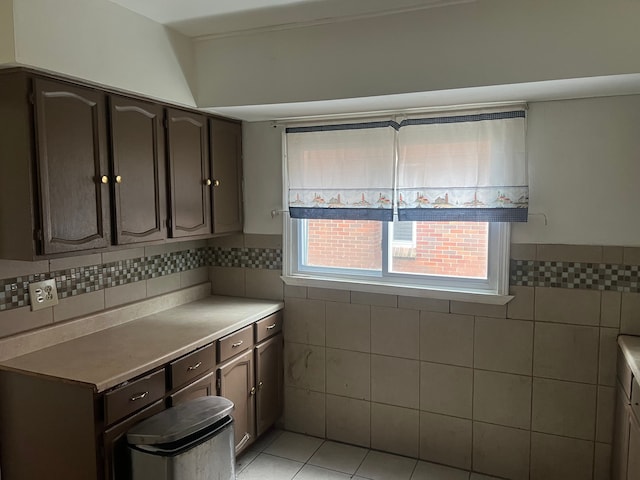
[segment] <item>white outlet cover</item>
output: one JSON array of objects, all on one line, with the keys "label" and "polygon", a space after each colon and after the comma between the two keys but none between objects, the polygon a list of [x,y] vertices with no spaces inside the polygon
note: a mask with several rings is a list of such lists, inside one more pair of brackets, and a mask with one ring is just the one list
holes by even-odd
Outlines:
[{"label": "white outlet cover", "polygon": [[31,310],[35,311],[59,304],[56,285],[54,279],[51,279],[42,281],[30,283],[28,287],[31,306]]}]

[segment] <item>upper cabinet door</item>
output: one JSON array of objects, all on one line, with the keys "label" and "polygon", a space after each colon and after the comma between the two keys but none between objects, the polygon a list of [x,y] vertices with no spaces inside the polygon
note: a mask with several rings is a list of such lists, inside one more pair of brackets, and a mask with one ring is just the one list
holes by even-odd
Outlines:
[{"label": "upper cabinet door", "polygon": [[171,206],[171,222],[170,237],[184,237],[207,234],[211,234],[210,199],[211,182],[208,150],[207,131],[207,120],[205,116],[174,109],[167,109],[167,127]]},{"label": "upper cabinet door", "polygon": [[214,233],[242,232],[243,226],[242,185],[242,129],[241,124],[217,119],[210,119],[210,140],[212,156],[213,198],[213,211]]},{"label": "upper cabinet door", "polygon": [[35,79],[35,120],[42,226],[42,253],[48,254],[107,247],[110,241],[109,184],[110,179],[107,165],[105,111],[105,97],[101,92],[47,80]]},{"label": "upper cabinet door", "polygon": [[113,169],[113,184],[115,215],[115,238],[117,244],[129,244],[143,241],[160,240],[166,238],[166,195],[163,114],[163,106],[113,95],[110,98],[111,138]]}]

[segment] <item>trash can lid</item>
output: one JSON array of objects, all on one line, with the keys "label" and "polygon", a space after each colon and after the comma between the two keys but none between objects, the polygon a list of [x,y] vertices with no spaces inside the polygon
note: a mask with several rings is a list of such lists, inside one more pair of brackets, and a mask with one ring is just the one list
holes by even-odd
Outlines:
[{"label": "trash can lid", "polygon": [[216,396],[206,396],[194,399],[163,411],[133,426],[127,433],[128,443],[134,445],[154,445],[167,443],[179,440],[213,424],[230,414],[234,407],[233,403],[227,398]]}]

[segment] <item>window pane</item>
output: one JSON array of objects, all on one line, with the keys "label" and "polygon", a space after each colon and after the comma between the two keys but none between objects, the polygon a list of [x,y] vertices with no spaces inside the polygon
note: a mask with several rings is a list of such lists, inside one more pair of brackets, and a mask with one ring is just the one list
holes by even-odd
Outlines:
[{"label": "window pane", "polygon": [[[389,255],[389,271],[395,273],[404,273],[428,275],[441,275],[455,277],[487,278],[488,252],[488,223],[476,222],[416,222],[416,232],[415,245],[413,249],[393,248]],[[414,222],[396,222],[396,226],[402,223],[410,224]]]},{"label": "window pane", "polygon": [[381,244],[383,223],[376,221],[334,220],[306,220],[306,233],[304,237],[302,248],[307,250],[302,256],[302,265],[309,267],[326,267],[352,269],[381,270],[382,262]]}]

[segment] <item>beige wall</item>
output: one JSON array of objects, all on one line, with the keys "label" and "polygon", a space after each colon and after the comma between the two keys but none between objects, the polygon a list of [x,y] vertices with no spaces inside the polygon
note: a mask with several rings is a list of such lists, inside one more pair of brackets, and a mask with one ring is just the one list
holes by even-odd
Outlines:
[{"label": "beige wall", "polygon": [[190,40],[148,19],[106,0],[21,0],[14,3],[16,47],[16,62],[69,75],[134,92],[191,106],[195,105],[189,81],[193,67],[193,61]]},{"label": "beige wall", "polygon": [[[637,196],[640,167],[638,156],[640,149],[640,95],[533,103],[529,104],[527,142],[530,192],[530,217],[528,223],[513,225],[511,240],[515,243],[544,243],[640,246],[640,222],[634,220],[637,216]],[[245,219],[245,233],[281,233],[281,217],[272,218],[270,211],[283,203],[280,190],[282,180],[281,127],[274,128],[270,122],[244,123]]]},{"label": "beige wall", "polygon": [[13,15],[13,0],[0,0],[0,64],[5,63],[11,63],[15,62],[15,45],[14,38]]},{"label": "beige wall", "polygon": [[197,99],[201,106],[250,105],[309,101],[416,92],[639,72],[637,19],[640,15],[640,3],[630,0],[587,1],[581,0],[478,0],[473,2],[403,14],[278,31],[265,32],[200,41],[195,44],[199,83]]}]

